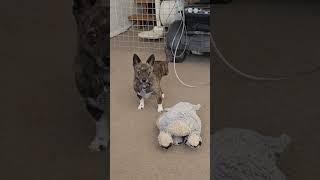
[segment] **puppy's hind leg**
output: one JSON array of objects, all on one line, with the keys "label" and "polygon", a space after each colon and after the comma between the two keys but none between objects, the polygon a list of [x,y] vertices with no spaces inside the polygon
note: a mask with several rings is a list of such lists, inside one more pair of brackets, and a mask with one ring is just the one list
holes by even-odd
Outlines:
[{"label": "puppy's hind leg", "polygon": [[138,110],[142,110],[144,107],[144,101],[143,97],[137,94],[137,96],[139,99],[139,103]]}]

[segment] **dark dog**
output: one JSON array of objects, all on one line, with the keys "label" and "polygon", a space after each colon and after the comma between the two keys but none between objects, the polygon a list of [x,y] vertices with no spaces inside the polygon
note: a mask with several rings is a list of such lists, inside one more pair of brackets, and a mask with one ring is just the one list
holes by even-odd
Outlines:
[{"label": "dark dog", "polygon": [[169,71],[168,70],[168,61],[155,61],[155,57],[156,56],[152,55],[147,59],[146,63],[142,63],[139,57],[138,57],[135,53],[133,57],[134,77],[134,89],[140,101],[138,108],[140,110],[144,108],[144,99],[149,98],[152,94],[156,96],[158,107],[158,112],[162,112],[163,110],[162,102],[164,97],[164,94],[160,86],[160,82],[163,76],[164,76],[168,75]]},{"label": "dark dog", "polygon": [[74,0],[73,9],[73,13],[76,19],[78,34],[78,52],[75,63],[75,75],[76,85],[83,99],[88,111],[96,122],[96,134],[93,140],[89,146],[90,150],[95,151],[99,151],[105,149],[107,144],[106,131],[106,104],[109,92],[108,93],[109,87],[109,56],[107,52],[108,48],[107,43],[108,45],[107,36],[109,27],[107,7],[102,5],[100,1],[96,0]]}]

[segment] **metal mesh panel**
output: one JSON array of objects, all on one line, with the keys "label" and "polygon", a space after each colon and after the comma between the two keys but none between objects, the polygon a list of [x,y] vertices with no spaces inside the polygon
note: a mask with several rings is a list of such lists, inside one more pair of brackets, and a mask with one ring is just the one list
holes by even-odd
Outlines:
[{"label": "metal mesh panel", "polygon": [[[111,18],[116,18],[111,20],[111,41],[111,48],[122,48],[127,51],[144,53],[146,55],[155,54],[159,54],[163,55],[166,46],[166,34],[169,28],[162,25],[166,23],[160,23],[160,16],[157,20],[156,12],[160,13],[160,6],[156,6],[156,0],[115,0],[110,4],[111,10]],[[170,20],[177,15],[177,5],[178,1],[166,1],[165,8],[166,9],[162,8],[161,13],[161,18],[163,22]],[[137,35],[140,33],[146,31],[152,31],[157,25],[163,27],[163,31],[161,38],[142,38]]]},{"label": "metal mesh panel", "polygon": [[184,56],[189,53],[201,55],[210,51],[209,26],[210,6],[206,5],[193,4],[187,3],[190,1],[178,0],[114,0],[110,2],[111,12],[111,48],[121,48],[130,53],[137,53],[138,55],[147,56],[154,53],[159,58],[163,59],[168,57],[167,55],[173,56],[176,51],[176,58],[184,59]]}]

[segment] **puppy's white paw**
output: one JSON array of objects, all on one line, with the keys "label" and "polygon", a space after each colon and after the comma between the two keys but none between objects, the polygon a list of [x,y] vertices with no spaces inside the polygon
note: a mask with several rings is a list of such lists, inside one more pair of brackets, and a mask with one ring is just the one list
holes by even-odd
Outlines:
[{"label": "puppy's white paw", "polygon": [[142,103],[140,103],[138,107],[138,110],[142,110],[144,108],[144,104]]},{"label": "puppy's white paw", "polygon": [[163,100],[165,98],[165,94],[163,92],[161,96]]},{"label": "puppy's white paw", "polygon": [[96,152],[103,151],[106,147],[106,143],[102,140],[97,139],[99,138],[95,138],[90,144],[88,147],[91,152]]},{"label": "puppy's white paw", "polygon": [[138,107],[138,110],[142,110],[144,107],[144,99],[142,99],[141,98],[140,103]]},{"label": "puppy's white paw", "polygon": [[163,107],[162,104],[158,104],[158,112],[162,112],[163,111]]}]

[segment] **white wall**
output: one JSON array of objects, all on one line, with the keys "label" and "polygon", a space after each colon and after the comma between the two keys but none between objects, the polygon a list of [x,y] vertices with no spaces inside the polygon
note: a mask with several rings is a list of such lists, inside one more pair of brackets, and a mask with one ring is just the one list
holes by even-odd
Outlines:
[{"label": "white wall", "polygon": [[129,16],[136,13],[136,7],[134,1],[135,0],[110,0],[110,37],[113,37],[125,31],[130,27],[132,23],[128,20],[128,16]]}]

